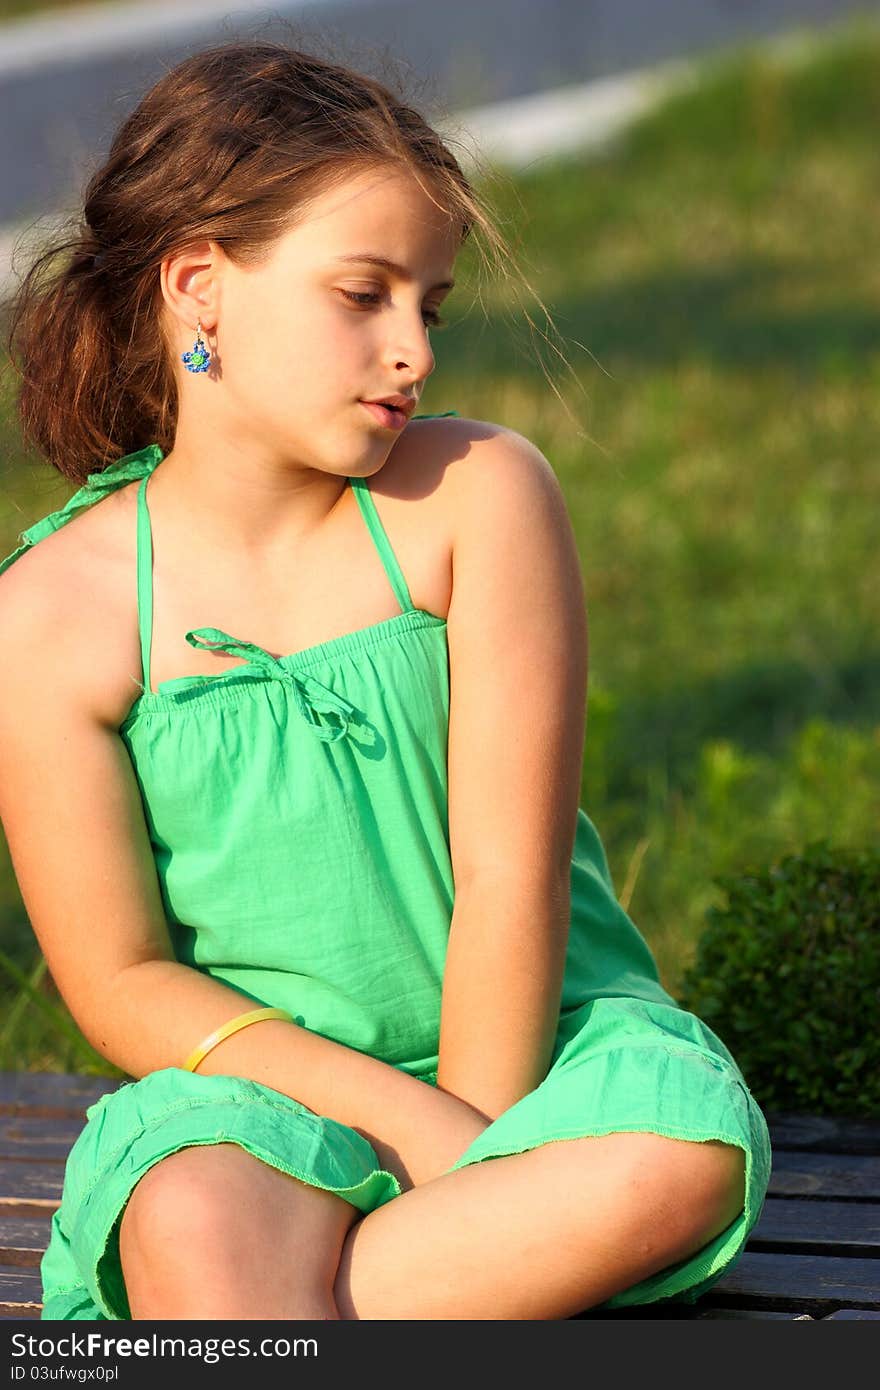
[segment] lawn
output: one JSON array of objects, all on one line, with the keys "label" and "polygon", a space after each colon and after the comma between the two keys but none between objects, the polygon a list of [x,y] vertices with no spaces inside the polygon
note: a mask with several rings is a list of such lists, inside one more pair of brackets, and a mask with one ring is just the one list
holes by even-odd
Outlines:
[{"label": "lawn", "polygon": [[118,4],[118,0],[0,0],[0,21],[22,20],[33,17],[43,17],[47,15],[62,15],[99,4],[109,6]]}]

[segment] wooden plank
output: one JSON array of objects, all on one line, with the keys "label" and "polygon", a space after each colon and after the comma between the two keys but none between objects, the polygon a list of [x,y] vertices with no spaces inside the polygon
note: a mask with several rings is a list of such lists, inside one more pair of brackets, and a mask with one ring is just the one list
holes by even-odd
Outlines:
[{"label": "wooden plank", "polygon": [[42,1286],[39,1271],[25,1268],[7,1267],[0,1266],[0,1319],[20,1318],[39,1319],[42,1306]]},{"label": "wooden plank", "polygon": [[733,1307],[715,1306],[711,1301],[711,1290],[704,1302],[700,1300],[695,1304],[665,1300],[650,1304],[611,1309],[589,1309],[566,1320],[666,1320],[719,1320],[723,1319],[796,1320],[813,1320],[810,1314],[793,1311],[776,1311],[758,1307]]},{"label": "wooden plank", "polygon": [[51,1231],[51,1212],[39,1217],[0,1216],[0,1265],[13,1265],[38,1266],[49,1242]]},{"label": "wooden plank", "polygon": [[880,1157],[778,1151],[774,1153],[768,1192],[769,1196],[799,1196],[880,1200]]},{"label": "wooden plank", "polygon": [[52,1162],[35,1163],[0,1160],[0,1214],[23,1217],[43,1214],[47,1209],[50,1214],[61,1202],[64,1171],[63,1165]]},{"label": "wooden plank", "polygon": [[21,1113],[12,1115],[0,1115],[0,1158],[19,1161],[28,1160],[40,1161],[49,1160],[64,1163],[73,1144],[85,1125],[85,1117],[29,1115]]},{"label": "wooden plank", "polygon": [[793,1310],[815,1314],[834,1311],[836,1307],[861,1308],[880,1311],[880,1260],[791,1254],[761,1253],[746,1251],[735,1266],[711,1290],[713,1305],[721,1306],[773,1307],[781,1311]]},{"label": "wooden plank", "polygon": [[848,1117],[837,1117],[782,1113],[767,1111],[766,1115],[773,1148],[823,1152],[874,1155],[880,1154],[880,1118]]},{"label": "wooden plank", "polygon": [[833,1320],[880,1320],[880,1311],[876,1311],[847,1308],[845,1309],[839,1309],[823,1318],[822,1321]]},{"label": "wooden plank", "polygon": [[815,1320],[811,1314],[786,1311],[776,1311],[768,1309],[709,1307],[699,1313],[699,1318],[714,1320],[720,1319],[773,1320]]},{"label": "wooden plank", "polygon": [[761,1216],[748,1241],[748,1249],[788,1251],[801,1254],[854,1255],[880,1256],[880,1203],[827,1200],[802,1200],[768,1197]]},{"label": "wooden plank", "polygon": [[118,1088],[121,1080],[105,1077],[49,1072],[19,1072],[1,1071],[0,1076],[0,1114],[28,1113],[34,1115],[84,1117],[86,1109],[104,1094]]}]

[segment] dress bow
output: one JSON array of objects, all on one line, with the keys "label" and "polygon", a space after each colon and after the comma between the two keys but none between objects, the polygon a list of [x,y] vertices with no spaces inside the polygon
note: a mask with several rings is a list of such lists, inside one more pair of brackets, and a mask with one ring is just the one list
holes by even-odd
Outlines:
[{"label": "dress bow", "polygon": [[[283,665],[283,659],[276,658],[256,644],[235,638],[215,627],[203,627],[188,631],[185,636],[190,645],[199,648],[224,651],[232,655],[244,657],[252,667],[271,678],[284,682],[291,688],[298,710],[317,737],[325,741],[337,741],[349,733],[350,723],[357,723],[357,710],[355,706],[311,676],[304,673],[295,673]],[[316,716],[322,714],[335,716],[339,722],[335,727],[322,723]]]}]

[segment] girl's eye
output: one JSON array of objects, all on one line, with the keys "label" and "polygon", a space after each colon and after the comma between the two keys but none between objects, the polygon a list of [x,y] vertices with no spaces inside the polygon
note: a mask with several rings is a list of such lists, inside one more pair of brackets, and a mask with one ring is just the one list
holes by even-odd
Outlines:
[{"label": "girl's eye", "polygon": [[[353,292],[342,289],[341,293],[349,300],[364,306],[378,302],[381,296],[377,294],[368,292]],[[447,320],[443,319],[435,309],[425,309],[423,316],[428,326],[438,328],[447,326]]]}]

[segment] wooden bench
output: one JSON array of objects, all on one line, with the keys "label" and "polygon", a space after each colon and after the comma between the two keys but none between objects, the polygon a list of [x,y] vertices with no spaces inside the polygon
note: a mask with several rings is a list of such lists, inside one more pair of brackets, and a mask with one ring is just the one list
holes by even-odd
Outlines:
[{"label": "wooden bench", "polygon": [[[738,1264],[695,1305],[665,1303],[613,1313],[586,1311],[581,1318],[716,1318],[845,1319],[880,1318],[880,1121],[842,1121],[812,1116],[770,1115],[775,1160],[764,1212]],[[120,1084],[112,1079],[50,1073],[0,1073],[0,1319],[39,1319],[41,1308],[40,1260],[48,1242],[50,1217],[60,1203],[66,1155],[85,1122],[85,1108]]]}]

